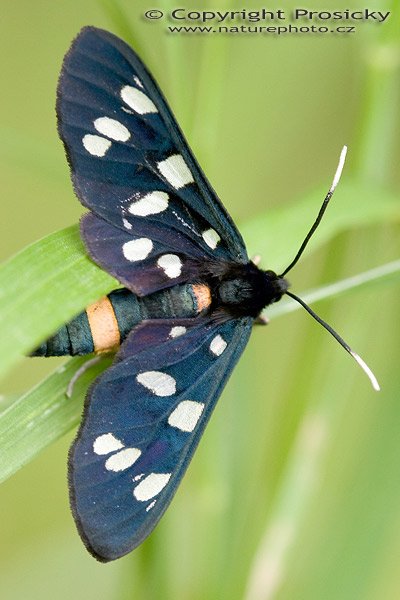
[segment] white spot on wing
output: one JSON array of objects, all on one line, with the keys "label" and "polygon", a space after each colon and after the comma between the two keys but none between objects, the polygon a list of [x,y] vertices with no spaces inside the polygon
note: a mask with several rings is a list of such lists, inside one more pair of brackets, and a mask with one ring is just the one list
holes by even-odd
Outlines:
[{"label": "white spot on wing", "polygon": [[204,408],[204,403],[186,400],[179,403],[178,405],[169,416],[168,420],[168,424],[185,432],[192,432],[196,426]]},{"label": "white spot on wing", "polygon": [[166,396],[170,396],[174,394],[176,390],[176,383],[175,379],[171,376],[165,373],[158,371],[149,371],[140,373],[136,376],[136,380],[142,385],[154,393],[155,395],[163,397]]},{"label": "white spot on wing", "polygon": [[154,113],[158,112],[157,108],[147,95],[138,89],[131,86],[124,86],[121,90],[121,96],[124,102],[138,114],[143,114]]},{"label": "white spot on wing", "polygon": [[144,477],[144,473],[140,473],[142,474],[136,475],[133,479],[133,481],[138,481]]},{"label": "white spot on wing", "polygon": [[152,498],[160,493],[162,489],[166,486],[171,476],[171,473],[151,473],[137,485],[133,491],[133,494],[137,500],[142,501],[146,501]]},{"label": "white spot on wing", "polygon": [[131,135],[129,131],[123,124],[116,120],[108,117],[98,117],[94,122],[94,126],[98,132],[116,141],[120,141],[125,142],[129,139]]},{"label": "white spot on wing", "polygon": [[175,154],[158,163],[157,166],[160,172],[165,178],[175,189],[179,189],[190,183],[194,182],[193,176],[182,156],[179,154]]},{"label": "white spot on wing", "polygon": [[165,254],[158,259],[157,263],[160,268],[162,268],[167,276],[172,279],[180,276],[182,269],[182,262],[178,256],[173,254]]},{"label": "white spot on wing", "polygon": [[146,508],[146,510],[147,512],[151,510],[155,505],[156,504],[156,500],[153,500]]},{"label": "white spot on wing", "polygon": [[117,472],[122,471],[128,468],[140,457],[141,453],[140,449],[134,448],[125,448],[108,458],[105,464],[106,470]]},{"label": "white spot on wing", "polygon": [[221,335],[216,335],[211,342],[210,347],[211,352],[216,356],[220,356],[223,353],[227,346],[227,342],[223,339]]},{"label": "white spot on wing", "polygon": [[188,223],[178,214],[173,210],[172,209],[172,213],[178,221],[179,221],[195,235],[198,237],[201,237],[199,233]]},{"label": "white spot on wing", "polygon": [[86,134],[82,139],[83,146],[91,155],[99,157],[103,157],[112,145],[111,141],[102,137],[96,135]]},{"label": "white spot on wing", "polygon": [[122,250],[125,257],[128,261],[133,262],[144,260],[150,253],[153,247],[153,244],[151,240],[147,238],[139,238],[137,239],[128,241],[123,245]]},{"label": "white spot on wing", "polygon": [[96,454],[101,455],[105,455],[123,448],[124,444],[119,440],[111,433],[107,433],[99,436],[95,440],[93,444],[93,450]]},{"label": "white spot on wing", "polygon": [[221,238],[220,237],[216,231],[212,229],[208,229],[202,233],[202,237],[205,242],[211,249],[216,249],[217,245]]},{"label": "white spot on wing", "polygon": [[182,326],[174,326],[176,327],[172,327],[169,333],[169,337],[171,338],[175,338],[180,336],[186,333],[187,330],[186,327]]},{"label": "white spot on wing", "polygon": [[123,224],[125,228],[129,230],[132,229],[132,224],[124,218],[123,219]]},{"label": "white spot on wing", "polygon": [[168,203],[169,197],[167,193],[159,191],[155,191],[147,194],[143,197],[136,201],[131,204],[128,209],[130,213],[136,216],[146,216],[159,213],[164,211],[168,207]]},{"label": "white spot on wing", "polygon": [[136,76],[134,76],[134,80],[137,85],[142,88],[144,88],[144,87],[140,79]]}]

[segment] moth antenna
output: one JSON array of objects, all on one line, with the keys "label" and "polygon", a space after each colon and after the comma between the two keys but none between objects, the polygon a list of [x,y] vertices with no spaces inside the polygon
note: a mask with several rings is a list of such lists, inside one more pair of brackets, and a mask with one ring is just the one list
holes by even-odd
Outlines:
[{"label": "moth antenna", "polygon": [[320,317],[300,298],[294,294],[288,291],[284,292],[296,301],[320,324],[328,331],[349,354],[353,357],[369,378],[372,386],[376,391],[380,391],[380,387],[376,377],[362,358],[350,348],[348,344],[343,339],[333,328]]},{"label": "moth antenna", "polygon": [[289,265],[279,277],[283,277],[293,268],[300,258],[304,251],[310,239],[321,221],[330,200],[339,182],[343,169],[347,152],[347,146],[343,146],[340,156],[338,165],[330,188],[323,202],[316,219],[301,245],[295,257]]}]

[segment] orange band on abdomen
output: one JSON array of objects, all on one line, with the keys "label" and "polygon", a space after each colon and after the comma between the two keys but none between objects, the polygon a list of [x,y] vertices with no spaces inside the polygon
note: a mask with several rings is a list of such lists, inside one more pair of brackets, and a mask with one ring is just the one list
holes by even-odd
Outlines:
[{"label": "orange band on abdomen", "polygon": [[86,308],[86,311],[93,340],[94,348],[95,353],[107,352],[116,349],[120,344],[120,334],[118,324],[113,307],[108,297],[104,297]]},{"label": "orange band on abdomen", "polygon": [[212,298],[211,297],[211,293],[210,289],[207,285],[203,284],[193,284],[192,287],[193,293],[196,299],[197,303],[197,312],[199,313],[206,309],[210,307]]}]

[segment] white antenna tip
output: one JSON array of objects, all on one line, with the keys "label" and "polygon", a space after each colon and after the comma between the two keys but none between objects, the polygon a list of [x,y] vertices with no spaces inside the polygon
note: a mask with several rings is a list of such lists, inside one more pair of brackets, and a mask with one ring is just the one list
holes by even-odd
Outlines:
[{"label": "white antenna tip", "polygon": [[341,152],[337,169],[330,189],[330,193],[333,193],[336,187],[339,182],[343,169],[346,157],[347,151],[347,147],[348,146],[344,145]]},{"label": "white antenna tip", "polygon": [[377,380],[375,376],[371,370],[361,357],[356,353],[352,351],[350,351],[350,353],[359,365],[362,368],[369,378],[371,383],[374,390],[379,391],[381,389]]}]

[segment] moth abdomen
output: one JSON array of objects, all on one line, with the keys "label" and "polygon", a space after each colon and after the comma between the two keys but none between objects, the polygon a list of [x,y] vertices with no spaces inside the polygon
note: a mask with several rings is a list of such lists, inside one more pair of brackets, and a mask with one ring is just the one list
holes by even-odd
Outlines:
[{"label": "moth abdomen", "polygon": [[38,356],[50,357],[48,356],[81,355],[89,354],[94,351],[94,347],[87,316],[86,310],[78,315],[67,324],[63,325],[56,333],[45,341],[29,355],[33,357]]},{"label": "moth abdomen", "polygon": [[135,326],[144,320],[155,319],[186,318],[195,317],[209,306],[211,301],[210,292],[207,286],[202,284],[191,285],[187,284],[177,286],[140,298],[125,288],[115,290],[91,305],[65,325],[39,347],[32,352],[31,356],[43,356],[84,355],[92,353],[99,353],[116,350]]}]

